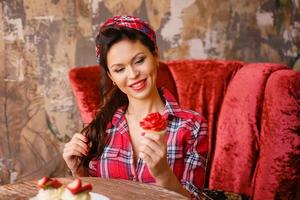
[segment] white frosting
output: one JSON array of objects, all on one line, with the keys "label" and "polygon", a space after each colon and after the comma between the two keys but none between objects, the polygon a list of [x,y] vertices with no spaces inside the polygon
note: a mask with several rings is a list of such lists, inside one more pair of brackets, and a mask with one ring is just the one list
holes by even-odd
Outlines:
[{"label": "white frosting", "polygon": [[55,189],[56,188],[40,189],[38,192],[37,199],[40,200],[59,200],[61,199],[61,195],[63,191],[63,187],[62,187]]},{"label": "white frosting", "polygon": [[89,191],[87,191],[77,194],[73,195],[68,189],[65,189],[61,197],[62,200],[88,200],[92,199],[90,197]]}]

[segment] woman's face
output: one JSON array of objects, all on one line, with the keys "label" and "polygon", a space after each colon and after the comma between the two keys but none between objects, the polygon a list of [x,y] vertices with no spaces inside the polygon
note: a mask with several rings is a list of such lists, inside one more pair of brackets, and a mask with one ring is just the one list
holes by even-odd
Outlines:
[{"label": "woman's face", "polygon": [[150,98],[154,95],[156,90],[156,86],[157,68],[159,63],[157,56],[152,54],[147,47],[143,45],[140,41],[133,41],[125,39],[113,44],[107,54],[107,64],[109,71],[108,75],[111,79],[119,88],[123,92],[128,96],[129,100],[133,98],[136,99],[143,99]]}]

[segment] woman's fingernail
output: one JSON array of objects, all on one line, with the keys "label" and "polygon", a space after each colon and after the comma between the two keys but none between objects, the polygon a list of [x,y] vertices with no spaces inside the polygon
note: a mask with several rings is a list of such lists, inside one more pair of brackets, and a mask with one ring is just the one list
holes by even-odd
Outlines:
[{"label": "woman's fingernail", "polygon": [[144,136],[145,134],[145,132],[142,132],[141,135]]}]

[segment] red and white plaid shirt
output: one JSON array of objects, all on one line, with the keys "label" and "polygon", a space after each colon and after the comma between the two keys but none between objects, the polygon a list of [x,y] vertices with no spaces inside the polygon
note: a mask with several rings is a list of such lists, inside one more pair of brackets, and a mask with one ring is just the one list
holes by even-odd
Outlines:
[{"label": "red and white plaid shirt", "polygon": [[[165,99],[165,109],[162,115],[168,120],[168,124],[166,136],[167,148],[167,157],[169,165],[176,176],[181,183],[195,198],[199,198],[200,189],[203,188],[207,158],[208,144],[207,125],[204,118],[199,114],[193,111],[181,109],[175,99],[168,90],[163,89],[163,95]],[[146,183],[155,183],[155,179],[150,174],[146,164],[140,157],[135,165],[134,161],[133,150],[130,138],[128,126],[125,117],[126,105],[116,111],[107,129],[108,139],[101,158],[90,161],[89,166],[89,175],[106,178],[111,178],[131,180]]]}]

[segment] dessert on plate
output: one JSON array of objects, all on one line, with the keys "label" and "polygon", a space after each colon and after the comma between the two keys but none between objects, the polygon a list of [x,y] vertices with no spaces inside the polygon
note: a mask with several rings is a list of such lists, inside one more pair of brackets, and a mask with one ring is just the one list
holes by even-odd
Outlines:
[{"label": "dessert on plate", "polygon": [[61,197],[62,200],[90,200],[91,198],[90,192],[92,189],[92,185],[89,183],[82,183],[82,181],[81,180],[77,178],[66,186],[64,191]]},{"label": "dessert on plate", "polygon": [[37,181],[37,186],[40,188],[36,197],[39,200],[59,200],[61,199],[61,195],[63,191],[62,183],[59,180],[50,178],[47,176],[46,176],[41,179]]},{"label": "dessert on plate", "polygon": [[152,133],[161,135],[165,134],[167,126],[167,120],[158,112],[154,112],[156,113],[149,113],[145,118],[140,121],[140,126],[144,131],[148,133]]}]

